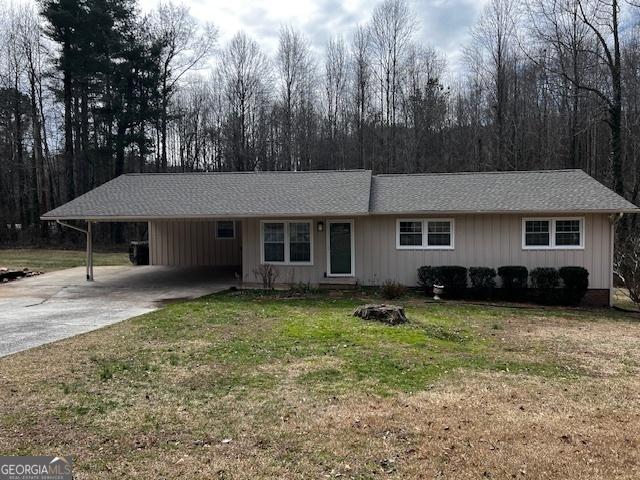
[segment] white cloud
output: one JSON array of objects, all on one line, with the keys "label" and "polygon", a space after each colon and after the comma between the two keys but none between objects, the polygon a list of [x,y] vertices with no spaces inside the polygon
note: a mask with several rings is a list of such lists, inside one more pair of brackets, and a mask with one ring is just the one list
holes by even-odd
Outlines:
[{"label": "white cloud", "polygon": [[[292,25],[307,36],[314,50],[321,52],[330,36],[341,35],[348,40],[357,25],[368,20],[377,2],[364,0],[185,0],[194,16],[200,19],[212,22],[219,28],[221,45],[225,43],[239,30],[243,30],[259,42],[267,54],[274,55],[277,48],[279,31],[282,25]],[[408,0],[421,27],[417,37],[417,41],[436,47],[447,55],[450,66],[454,69],[458,68],[464,42],[468,40],[468,31],[476,20],[482,7],[488,0]],[[143,11],[150,11],[160,0],[141,0]]]}]

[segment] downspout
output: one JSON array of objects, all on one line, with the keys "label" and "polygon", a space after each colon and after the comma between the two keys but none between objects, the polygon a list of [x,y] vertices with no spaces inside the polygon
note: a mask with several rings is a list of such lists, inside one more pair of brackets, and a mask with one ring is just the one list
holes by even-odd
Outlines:
[{"label": "downspout", "polygon": [[62,226],[70,228],[83,233],[86,235],[86,281],[94,281],[93,268],[93,257],[92,234],[92,222],[88,221],[86,230],[76,226],[58,220],[55,221]]},{"label": "downspout", "polygon": [[609,216],[610,226],[610,277],[609,300],[609,307],[612,307],[614,303],[614,259],[615,237],[615,228],[616,224],[620,221],[624,214],[625,213],[617,213]]}]

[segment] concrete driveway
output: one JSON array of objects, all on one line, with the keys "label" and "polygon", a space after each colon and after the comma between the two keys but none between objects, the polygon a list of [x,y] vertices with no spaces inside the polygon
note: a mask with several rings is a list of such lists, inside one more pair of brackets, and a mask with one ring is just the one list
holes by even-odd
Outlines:
[{"label": "concrete driveway", "polygon": [[95,282],[85,281],[85,268],[81,267],[49,273],[0,285],[0,357],[89,331],[155,310],[173,300],[194,298],[223,290],[237,284],[232,272],[221,272],[208,267],[117,266],[113,267],[94,267]]}]

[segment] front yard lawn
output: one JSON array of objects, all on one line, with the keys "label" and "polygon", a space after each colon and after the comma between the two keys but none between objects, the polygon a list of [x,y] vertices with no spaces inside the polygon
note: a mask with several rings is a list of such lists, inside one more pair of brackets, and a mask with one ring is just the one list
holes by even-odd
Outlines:
[{"label": "front yard lawn", "polygon": [[[35,271],[43,271],[47,272],[86,265],[86,251],[76,250],[37,249],[0,249],[0,267],[5,267],[11,269],[19,269],[28,268]],[[94,252],[94,266],[107,266],[130,265],[128,253],[108,253]]]},{"label": "front yard lawn", "polygon": [[640,326],[635,317],[602,310],[541,310],[426,304],[420,297],[404,300],[411,323],[395,328],[349,316],[355,306],[375,299],[321,294],[305,298],[242,292],[231,292],[182,303],[92,333],[0,359],[0,451],[4,454],[73,454],[77,478],[256,478],[544,478],[583,479],[638,478],[640,471]]}]

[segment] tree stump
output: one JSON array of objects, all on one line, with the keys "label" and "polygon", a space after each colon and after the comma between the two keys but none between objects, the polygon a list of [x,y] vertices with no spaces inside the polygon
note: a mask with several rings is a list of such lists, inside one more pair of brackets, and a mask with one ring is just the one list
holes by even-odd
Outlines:
[{"label": "tree stump", "polygon": [[353,313],[354,316],[367,320],[373,320],[385,323],[391,325],[396,325],[404,323],[408,321],[405,315],[404,308],[396,305],[378,304],[369,304],[357,307]]}]

